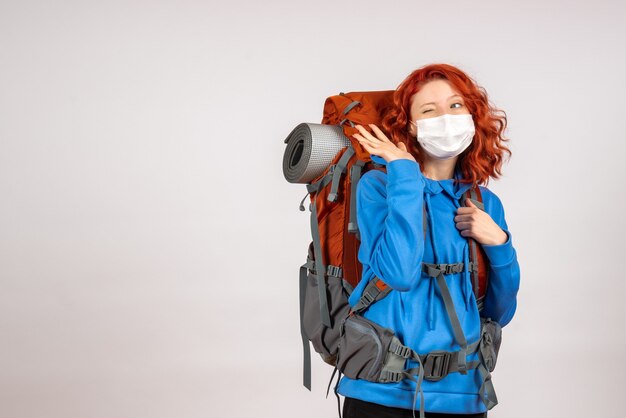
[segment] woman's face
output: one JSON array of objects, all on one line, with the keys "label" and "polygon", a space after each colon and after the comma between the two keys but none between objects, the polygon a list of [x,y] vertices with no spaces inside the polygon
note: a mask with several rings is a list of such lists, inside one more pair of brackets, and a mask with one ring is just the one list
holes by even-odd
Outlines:
[{"label": "woman's face", "polygon": [[417,132],[416,131],[415,120],[430,118],[440,116],[446,113],[453,114],[470,114],[469,110],[466,108],[464,98],[445,80],[438,79],[430,81],[422,86],[421,90],[412,97],[412,102],[410,112],[410,116],[412,123],[409,123],[409,133],[415,137]]}]

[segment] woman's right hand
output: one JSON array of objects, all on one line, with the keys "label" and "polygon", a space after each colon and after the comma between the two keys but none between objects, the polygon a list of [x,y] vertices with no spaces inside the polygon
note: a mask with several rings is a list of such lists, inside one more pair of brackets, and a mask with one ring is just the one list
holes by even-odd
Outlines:
[{"label": "woman's right hand", "polygon": [[373,130],[376,136],[369,133],[363,126],[359,125],[354,126],[362,133],[353,135],[365,149],[368,152],[372,155],[376,155],[381,157],[387,161],[387,163],[399,159],[409,159],[413,161],[416,161],[413,155],[409,152],[408,152],[405,144],[400,142],[397,146],[387,138],[387,136],[374,124],[367,125]]}]

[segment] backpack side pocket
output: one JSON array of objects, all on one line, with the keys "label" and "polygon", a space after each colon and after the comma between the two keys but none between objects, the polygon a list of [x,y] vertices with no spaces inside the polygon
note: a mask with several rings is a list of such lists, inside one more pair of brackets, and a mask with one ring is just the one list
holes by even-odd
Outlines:
[{"label": "backpack side pocket", "polygon": [[332,276],[326,276],[326,284],[327,300],[329,305],[332,328],[326,327],[321,321],[319,292],[317,276],[308,271],[303,323],[305,334],[311,342],[316,352],[318,352],[326,363],[334,366],[340,335],[340,329],[343,319],[347,316],[349,311],[348,296],[343,284],[343,279]]},{"label": "backpack side pocket", "polygon": [[343,324],[343,331],[338,348],[337,367],[348,377],[354,379],[362,379],[378,383],[388,350],[394,334],[392,330],[383,327],[357,314],[347,316]]}]

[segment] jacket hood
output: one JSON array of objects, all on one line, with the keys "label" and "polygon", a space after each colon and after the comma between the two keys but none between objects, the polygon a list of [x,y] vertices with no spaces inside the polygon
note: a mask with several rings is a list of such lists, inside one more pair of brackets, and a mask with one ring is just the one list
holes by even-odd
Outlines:
[{"label": "jacket hood", "polygon": [[[463,178],[462,174],[457,165],[455,168],[453,179],[435,180],[430,179],[423,175],[420,169],[420,173],[425,182],[425,192],[431,195],[437,194],[443,191],[455,200],[460,199],[465,192],[472,186],[470,183],[462,183],[454,184],[454,179],[459,180]],[[387,166],[387,161],[383,158],[376,155],[370,155],[371,159],[376,163]]]}]

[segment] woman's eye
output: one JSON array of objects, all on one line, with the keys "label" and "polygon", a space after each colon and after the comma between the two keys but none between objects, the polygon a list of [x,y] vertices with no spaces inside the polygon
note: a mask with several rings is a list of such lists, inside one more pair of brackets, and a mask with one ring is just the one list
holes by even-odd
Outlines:
[{"label": "woman's eye", "polygon": [[[452,103],[454,104],[450,106],[452,106],[457,104],[460,106],[456,108],[463,107],[463,104],[459,102],[455,102],[457,103]],[[432,111],[432,109],[428,109],[430,110],[426,110],[422,112],[422,114]]]}]

